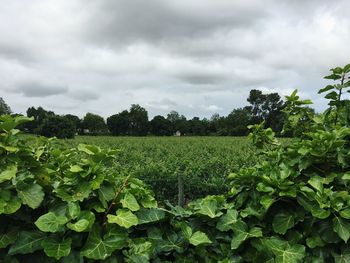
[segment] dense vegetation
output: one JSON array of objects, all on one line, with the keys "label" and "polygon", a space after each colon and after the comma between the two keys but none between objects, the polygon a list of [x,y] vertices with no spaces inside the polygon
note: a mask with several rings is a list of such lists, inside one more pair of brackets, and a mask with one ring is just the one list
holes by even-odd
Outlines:
[{"label": "dense vegetation", "polygon": [[61,141],[67,146],[82,144],[90,144],[105,148],[118,149],[114,163],[114,168],[117,173],[123,175],[131,175],[142,180],[153,189],[158,201],[163,202],[167,199],[173,203],[178,203],[179,177],[181,177],[184,192],[183,201],[186,203],[191,200],[208,195],[223,193],[229,190],[227,175],[231,172],[236,172],[241,168],[255,165],[259,161],[259,156],[256,149],[248,139],[244,137],[135,137],[86,136],[78,136],[74,139]]},{"label": "dense vegetation", "polygon": [[349,101],[343,99],[343,94],[350,85],[347,75],[350,71],[350,64],[342,68],[333,68],[329,79],[340,80],[340,84],[330,85],[319,92],[326,92],[330,107],[324,114],[314,115],[305,106],[311,102],[300,100],[296,92],[289,96],[284,110],[287,115],[288,124],[285,129],[294,129],[302,126],[307,129],[286,145],[280,145],[271,128],[264,129],[263,125],[252,126],[251,139],[265,152],[264,160],[253,166],[242,169],[230,175],[230,189],[226,195],[213,195],[191,202],[184,208],[170,205],[163,207],[158,205],[152,193],[143,182],[129,175],[125,176],[114,170],[113,166],[116,156],[115,150],[102,149],[96,146],[82,144],[70,149],[61,149],[53,140],[43,139],[30,143],[18,136],[15,127],[25,121],[25,117],[0,116],[0,168],[0,223],[2,227],[0,235],[0,259],[4,262],[163,262],[268,262],[283,263],[306,262],[350,262],[350,249],[347,243],[350,237],[350,195],[348,189],[350,177],[350,140]]},{"label": "dense vegetation", "polygon": [[[280,134],[284,121],[282,111],[286,105],[277,93],[264,94],[258,90],[251,90],[247,100],[250,105],[242,108],[235,109],[227,116],[221,116],[214,114],[210,119],[195,117],[189,119],[175,111],[172,111],[165,117],[159,115],[155,116],[149,121],[147,110],[139,105],[135,104],[131,105],[130,109],[121,112],[108,117],[106,123],[103,117],[92,113],[87,113],[82,120],[77,116],[70,114],[62,116],[57,116],[53,111],[47,111],[41,107],[31,107],[27,109],[27,117],[34,117],[33,121],[22,126],[21,129],[27,132],[47,136],[45,137],[73,138],[75,133],[91,135],[104,135],[109,134],[119,136],[143,136],[148,135],[165,136],[174,135],[176,132],[182,135],[203,136],[207,135],[240,136],[244,136],[248,134],[247,126],[264,122],[265,128],[272,128],[272,130]],[[72,132],[72,124],[74,127],[74,132]],[[45,120],[50,118],[50,122]]]}]

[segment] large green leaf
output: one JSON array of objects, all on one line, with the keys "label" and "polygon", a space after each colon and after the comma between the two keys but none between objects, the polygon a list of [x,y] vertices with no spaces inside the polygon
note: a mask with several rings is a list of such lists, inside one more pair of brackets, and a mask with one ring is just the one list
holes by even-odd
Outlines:
[{"label": "large green leaf", "polygon": [[9,165],[5,170],[0,173],[0,183],[2,183],[2,182],[10,180],[16,176],[17,170],[17,165],[15,164],[11,165]]},{"label": "large green leaf", "polygon": [[203,244],[208,244],[212,243],[212,242],[205,233],[200,231],[196,231],[190,238],[189,241],[192,245],[197,246]]},{"label": "large green leaf", "polygon": [[46,237],[47,236],[43,233],[38,231],[24,231],[20,232],[17,239],[15,243],[10,247],[9,254],[29,254],[41,249],[42,248],[41,243]]},{"label": "large green leaf", "polygon": [[340,238],[346,242],[347,242],[350,236],[350,222],[349,222],[345,219],[343,219],[339,217],[335,217],[333,220],[333,228]]},{"label": "large green leaf", "polygon": [[161,220],[165,218],[165,212],[157,208],[152,208],[150,209],[142,209],[137,212],[136,215],[138,219],[139,224],[143,224],[152,222],[156,222]]},{"label": "large green leaf", "polygon": [[335,253],[333,253],[334,261],[334,263],[350,263],[350,249],[346,248],[347,249],[344,249],[340,255],[339,255]]},{"label": "large green leaf", "polygon": [[41,186],[37,184],[34,184],[30,185],[26,185],[25,187],[18,189],[17,190],[19,198],[22,200],[22,203],[27,205],[33,209],[37,208],[40,205],[44,198],[44,193]]},{"label": "large green leaf", "polygon": [[136,216],[130,211],[126,209],[120,209],[117,211],[117,215],[110,215],[112,214],[107,215],[108,221],[110,223],[115,223],[123,227],[128,228],[129,228],[138,224],[139,222],[137,216]]},{"label": "large green leaf", "polygon": [[14,243],[16,240],[18,234],[18,230],[16,229],[11,229],[13,230],[4,233],[0,233],[0,248],[5,248],[9,245]]},{"label": "large green leaf", "polygon": [[222,212],[217,212],[218,207],[217,206],[217,201],[215,200],[202,200],[200,204],[200,208],[198,212],[199,213],[203,215],[209,216],[210,218],[214,218],[219,216],[222,215]]},{"label": "large green leaf", "polygon": [[46,232],[57,232],[61,230],[66,223],[67,223],[68,219],[64,216],[59,215],[59,216],[52,212],[48,212],[48,213],[41,216],[36,220],[35,224],[41,231]]},{"label": "large green leaf", "polygon": [[216,226],[216,228],[220,230],[221,231],[227,231],[231,229],[232,229],[232,227],[237,221],[238,212],[236,210],[232,209],[228,210],[227,209],[227,213],[225,215],[221,216]]},{"label": "large green leaf", "polygon": [[67,227],[72,230],[78,232],[80,232],[88,230],[93,224],[95,220],[95,214],[90,211],[82,211],[80,215],[75,223],[71,223],[71,222],[67,224]]},{"label": "large green leaf", "polygon": [[132,211],[137,211],[141,208],[140,207],[136,199],[133,194],[129,193],[126,193],[121,201],[123,208],[127,208]]},{"label": "large green leaf", "polygon": [[284,234],[288,231],[287,230],[293,227],[295,223],[294,219],[294,215],[286,212],[281,212],[274,216],[273,222],[272,223],[273,229],[276,233],[280,234]]},{"label": "large green leaf", "polygon": [[43,240],[41,244],[43,248],[45,253],[47,256],[55,258],[57,260],[70,254],[71,248],[72,239],[70,238],[65,239],[61,241],[59,241],[54,238],[47,238]]},{"label": "large green leaf", "polygon": [[126,234],[116,233],[105,238],[101,238],[100,233],[100,229],[98,226],[94,226],[90,232],[87,240],[83,248],[81,255],[91,259],[99,260],[103,260],[110,256],[115,250],[122,249],[126,244]]},{"label": "large green leaf", "polygon": [[0,215],[3,214],[11,214],[16,212],[21,206],[21,200],[15,194],[8,190],[2,189],[1,188],[0,195]]},{"label": "large green leaf", "polygon": [[261,229],[257,227],[253,227],[252,229],[248,230],[248,228],[247,224],[242,221],[237,221],[233,227],[234,234],[232,239],[231,242],[231,249],[236,249],[246,240],[250,238],[257,237],[262,237],[262,233]]},{"label": "large green leaf", "polygon": [[294,263],[303,262],[303,260],[305,256],[305,247],[301,245],[297,244],[290,245],[288,242],[272,237],[274,238],[266,239],[264,242],[267,248],[268,249],[272,251],[275,256],[275,263]]}]

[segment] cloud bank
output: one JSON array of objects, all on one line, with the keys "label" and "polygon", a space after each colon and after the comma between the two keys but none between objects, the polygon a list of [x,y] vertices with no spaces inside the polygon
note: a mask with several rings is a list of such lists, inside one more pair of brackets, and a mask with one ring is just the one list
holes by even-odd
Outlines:
[{"label": "cloud bank", "polygon": [[29,106],[41,106],[61,114],[70,113],[82,116],[88,111],[100,114],[106,117],[138,103],[147,108],[151,116],[167,113],[171,110],[176,110],[189,117],[197,116],[209,118],[212,113],[227,114],[234,108],[244,106],[249,92],[253,88],[287,95],[297,87],[303,96],[314,100],[316,109],[321,111],[326,104],[315,92],[328,83],[321,78],[327,74],[329,68],[349,63],[350,19],[347,13],[350,7],[350,2],[346,0],[332,1],[305,1],[269,0],[265,1],[197,0],[158,0],[144,1],[140,0],[62,1],[38,1],[4,0],[0,8],[0,94],[15,112],[25,112]]}]

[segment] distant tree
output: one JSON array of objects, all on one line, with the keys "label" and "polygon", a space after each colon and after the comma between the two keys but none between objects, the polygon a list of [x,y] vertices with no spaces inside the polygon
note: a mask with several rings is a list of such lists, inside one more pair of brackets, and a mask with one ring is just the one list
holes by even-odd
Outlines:
[{"label": "distant tree", "polygon": [[65,117],[73,122],[75,126],[77,132],[80,134],[82,133],[82,121],[78,116],[70,114],[66,114],[68,115],[65,115]]},{"label": "distant tree", "polygon": [[83,121],[83,125],[84,129],[88,129],[90,134],[94,135],[103,134],[107,132],[107,127],[103,117],[100,116],[96,114],[91,113],[87,113],[84,118]]},{"label": "distant tree", "polygon": [[56,137],[61,139],[66,138],[74,138],[74,137],[76,133],[76,126],[72,120],[65,116],[61,116],[55,115],[57,116],[49,116],[43,120],[43,122],[40,127],[39,130],[39,134],[48,137]]},{"label": "distant tree", "polygon": [[235,136],[244,136],[248,134],[248,130],[247,126],[252,123],[252,112],[251,107],[247,106],[243,108],[234,109],[226,118],[227,128],[228,135]]},{"label": "distant tree", "polygon": [[130,123],[129,116],[129,112],[126,110],[123,111],[117,114],[111,116],[107,118],[107,125],[110,132],[114,135],[127,135],[129,130]]},{"label": "distant tree", "polygon": [[39,134],[41,129],[40,127],[45,119],[52,116],[55,116],[55,113],[51,111],[47,111],[41,107],[39,106],[38,108],[32,107],[28,108],[27,111],[27,116],[29,117],[33,117],[34,120],[25,124],[25,129],[29,131],[27,132]]},{"label": "distant tree", "polygon": [[173,134],[177,132],[178,131],[182,133],[180,134],[185,134],[189,132],[189,123],[188,123],[186,118],[184,115],[180,115],[179,113],[175,111],[171,111],[167,116],[167,121],[168,119],[171,123],[171,130]]},{"label": "distant tree", "polygon": [[9,106],[7,105],[3,99],[3,98],[0,97],[0,115],[11,114],[11,110]]},{"label": "distant tree", "polygon": [[199,117],[193,117],[189,122],[189,130],[190,134],[195,135],[201,136],[206,135],[206,127],[203,121],[200,120]]},{"label": "distant tree", "polygon": [[135,136],[143,136],[147,134],[149,129],[148,124],[148,113],[146,109],[137,104],[132,104],[130,109],[129,112],[129,134]]},{"label": "distant tree", "polygon": [[167,114],[167,120],[168,120],[173,123],[176,121],[181,119],[180,114],[176,111],[171,111],[171,112]]},{"label": "distant tree", "polygon": [[162,136],[172,135],[171,126],[171,122],[167,119],[162,116],[158,115],[157,114],[150,122],[150,131],[153,135]]},{"label": "distant tree", "polygon": [[282,130],[283,124],[283,111],[284,103],[278,93],[274,93],[264,94],[259,90],[254,89],[250,91],[249,96],[247,100],[251,105],[252,115],[252,123],[259,123],[265,120],[265,126],[273,129],[274,131],[279,132]]}]

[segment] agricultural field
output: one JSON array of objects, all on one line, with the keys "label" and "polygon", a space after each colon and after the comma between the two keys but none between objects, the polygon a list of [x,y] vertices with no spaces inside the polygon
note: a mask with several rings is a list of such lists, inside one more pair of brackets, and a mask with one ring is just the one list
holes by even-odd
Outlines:
[{"label": "agricultural field", "polygon": [[178,200],[178,180],[180,175],[183,181],[185,202],[211,194],[224,194],[229,188],[227,177],[231,172],[236,172],[240,168],[253,166],[260,159],[256,149],[246,137],[126,137],[92,136],[78,136],[72,140],[62,140],[62,142],[68,146],[73,146],[81,143],[95,145],[105,148],[118,149],[117,160],[114,164],[118,172],[123,175],[131,175],[141,179],[152,188],[158,200],[163,201],[168,200],[175,204]]}]

